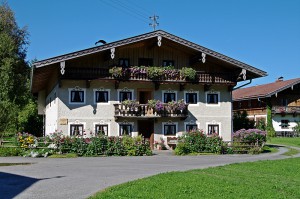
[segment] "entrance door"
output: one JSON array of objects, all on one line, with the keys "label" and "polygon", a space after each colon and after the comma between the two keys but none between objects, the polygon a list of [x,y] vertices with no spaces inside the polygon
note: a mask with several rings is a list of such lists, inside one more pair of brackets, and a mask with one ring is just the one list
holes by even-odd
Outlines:
[{"label": "entrance door", "polygon": [[148,100],[152,99],[152,91],[139,91],[139,103],[142,104],[147,104],[148,102]]},{"label": "entrance door", "polygon": [[154,121],[149,119],[150,120],[138,120],[138,131],[140,136],[141,134],[144,138],[149,140],[151,149],[153,149],[154,139]]}]

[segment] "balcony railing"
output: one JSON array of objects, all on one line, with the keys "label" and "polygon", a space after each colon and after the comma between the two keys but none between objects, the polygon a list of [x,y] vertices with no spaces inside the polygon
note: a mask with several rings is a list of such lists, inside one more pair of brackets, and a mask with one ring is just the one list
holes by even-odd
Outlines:
[{"label": "balcony railing", "polygon": [[272,113],[275,114],[283,114],[281,115],[288,114],[292,114],[297,115],[295,114],[300,114],[300,106],[273,106],[272,109]]},{"label": "balcony railing", "polygon": [[75,79],[82,80],[105,79],[114,79],[122,81],[126,80],[147,81],[172,82],[181,82],[202,83],[206,83],[210,84],[214,83],[219,84],[234,84],[236,82],[232,73],[208,73],[197,71],[197,75],[195,80],[181,79],[178,77],[172,77],[162,76],[158,78],[154,79],[149,78],[147,73],[132,74],[134,73],[124,74],[116,79],[109,73],[109,69],[99,68],[67,68],[64,75],[60,75],[62,79]]},{"label": "balcony railing", "polygon": [[165,106],[160,110],[158,111],[153,108],[151,108],[146,104],[139,104],[133,108],[129,108],[129,107],[123,104],[119,103],[120,104],[114,104],[115,110],[115,118],[120,118],[124,117],[129,118],[150,118],[169,117],[174,117],[181,118],[185,119],[188,115],[188,104],[186,104],[184,108],[181,110],[168,110],[167,106]]}]

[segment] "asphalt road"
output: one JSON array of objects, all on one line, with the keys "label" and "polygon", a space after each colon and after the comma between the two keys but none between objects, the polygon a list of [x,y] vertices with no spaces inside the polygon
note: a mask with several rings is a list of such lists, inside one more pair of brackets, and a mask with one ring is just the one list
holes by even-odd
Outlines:
[{"label": "asphalt road", "polygon": [[4,166],[0,167],[0,199],[12,198],[25,199],[68,198],[86,198],[91,195],[110,186],[137,179],[142,178],[160,173],[172,171],[181,171],[193,169],[211,167],[235,163],[262,160],[271,160],[287,158],[287,156],[280,155],[288,149],[280,147],[280,152],[272,154],[248,155],[214,155],[192,156],[172,156],[169,151],[162,151],[157,155],[146,157],[90,157],[63,159],[44,158],[0,157],[0,163],[8,163],[27,162],[34,163],[29,165],[9,166]]}]

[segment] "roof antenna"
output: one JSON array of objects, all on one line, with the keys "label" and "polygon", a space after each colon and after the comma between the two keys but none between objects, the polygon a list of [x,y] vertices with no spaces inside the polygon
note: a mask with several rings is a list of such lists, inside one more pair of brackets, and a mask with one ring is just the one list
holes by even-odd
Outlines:
[{"label": "roof antenna", "polygon": [[153,20],[151,21],[153,22],[148,25],[153,27],[153,31],[154,31],[156,30],[156,26],[159,26],[159,23],[157,21],[159,18],[160,17],[154,14],[154,15],[150,17],[149,16],[150,20]]}]

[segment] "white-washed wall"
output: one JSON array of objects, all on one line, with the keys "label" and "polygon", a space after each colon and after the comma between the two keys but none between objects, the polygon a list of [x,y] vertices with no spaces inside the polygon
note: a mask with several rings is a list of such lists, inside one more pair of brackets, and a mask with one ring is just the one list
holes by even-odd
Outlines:
[{"label": "white-washed wall", "polygon": [[[299,115],[295,117],[292,115],[288,115],[290,114],[285,115],[284,117],[278,114],[277,114],[272,117],[272,123],[275,131],[293,131],[293,127],[294,127],[298,124],[295,122],[300,121],[300,117]],[[289,120],[289,126],[286,128],[282,128],[281,124],[281,120]]]},{"label": "white-washed wall", "polygon": [[48,135],[51,133],[55,132],[57,130],[57,126],[58,120],[57,122],[58,114],[58,102],[57,93],[58,87],[56,86],[49,94],[46,98],[45,117],[45,134]]}]

